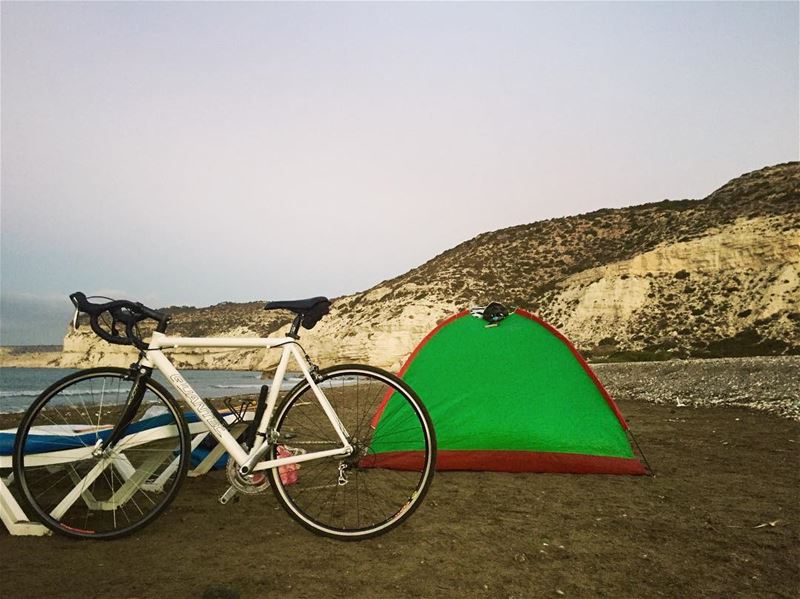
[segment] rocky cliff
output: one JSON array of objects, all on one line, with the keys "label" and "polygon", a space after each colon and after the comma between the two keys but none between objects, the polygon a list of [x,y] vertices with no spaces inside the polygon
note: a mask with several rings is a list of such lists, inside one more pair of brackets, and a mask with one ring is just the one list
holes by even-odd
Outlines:
[{"label": "rocky cliff", "polygon": [[[624,359],[800,353],[800,163],[787,163],[748,173],[728,183],[704,200],[667,201],[544,221],[484,233],[441,254],[417,268],[358,293],[336,299],[331,312],[313,331],[303,331],[302,343],[321,365],[347,361],[367,362],[397,370],[417,342],[441,319],[460,309],[494,300],[536,311],[568,335],[582,351],[596,358]],[[288,315],[263,312],[260,301],[248,304],[222,304],[206,308],[171,307],[174,319],[171,334],[264,336],[288,327]],[[66,335],[61,363],[65,366],[105,363],[129,364],[133,356],[96,339],[86,329]],[[190,367],[268,369],[276,357],[254,352],[171,353],[179,365]]]},{"label": "rocky cliff", "polygon": [[40,347],[32,346],[25,347],[0,347],[0,367],[14,367],[25,368],[48,367],[59,367],[62,359],[62,352],[59,350],[54,350],[49,346],[45,349]]},{"label": "rocky cliff", "polygon": [[[263,302],[237,303],[226,302],[218,305],[203,308],[183,307],[169,307],[165,309],[173,316],[168,333],[176,335],[196,336],[257,337],[268,336],[289,322],[288,315],[263,311]],[[64,339],[63,350],[59,366],[73,368],[99,365],[128,366],[137,359],[137,352],[129,346],[109,344],[99,339],[85,322],[76,330],[70,329]],[[265,356],[264,350],[188,349],[167,350],[173,363],[179,368],[201,369],[268,370],[273,363],[273,355]]]}]

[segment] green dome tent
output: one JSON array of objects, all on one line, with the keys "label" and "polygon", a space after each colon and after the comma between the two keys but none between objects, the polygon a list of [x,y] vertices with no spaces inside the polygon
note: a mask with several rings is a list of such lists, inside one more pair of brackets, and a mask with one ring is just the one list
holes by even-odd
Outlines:
[{"label": "green dome tent", "polygon": [[[518,309],[493,326],[465,310],[442,322],[417,346],[399,373],[425,402],[435,427],[438,447],[437,470],[484,470],[518,472],[645,474],[645,469],[634,455],[627,436],[628,426],[614,402],[585,361],[567,339],[550,325],[526,311]],[[417,446],[397,435],[381,435],[382,430],[397,430],[404,417],[401,404],[386,396],[372,423],[375,428],[372,444],[374,465],[402,469],[415,466]]]}]

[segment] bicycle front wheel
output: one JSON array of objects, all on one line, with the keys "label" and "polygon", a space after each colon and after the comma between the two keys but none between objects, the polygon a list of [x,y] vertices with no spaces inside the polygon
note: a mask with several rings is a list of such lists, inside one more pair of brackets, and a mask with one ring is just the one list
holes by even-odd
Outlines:
[{"label": "bicycle front wheel", "polygon": [[27,411],[17,433],[14,451],[14,471],[27,502],[46,525],[54,531],[71,537],[109,539],[130,534],[149,523],[167,507],[174,497],[187,471],[190,450],[188,432],[177,403],[163,387],[154,381],[149,381],[137,412],[117,443],[103,456],[94,451],[111,432],[121,415],[133,383],[129,370],[118,368],[96,368],[78,372],[61,379],[42,393]]},{"label": "bicycle front wheel", "polygon": [[[430,485],[435,467],[436,445],[434,430],[426,409],[410,387],[394,375],[370,366],[344,365],[322,370],[316,383],[345,429],[348,442],[354,447],[350,456],[324,457],[270,470],[270,481],[277,499],[297,522],[315,533],[344,540],[358,540],[373,537],[391,530],[410,516],[420,504]],[[342,447],[342,443],[309,383],[304,380],[290,391],[278,410],[274,422],[275,443],[270,450],[270,459],[291,455],[308,454]]]}]

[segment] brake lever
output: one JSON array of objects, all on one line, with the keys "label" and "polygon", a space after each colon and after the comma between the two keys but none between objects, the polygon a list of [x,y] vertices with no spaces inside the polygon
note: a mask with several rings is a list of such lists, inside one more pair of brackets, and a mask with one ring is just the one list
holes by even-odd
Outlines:
[{"label": "brake lever", "polygon": [[73,317],[72,322],[72,328],[77,331],[79,327],[78,316],[79,318],[79,309],[76,307]]},{"label": "brake lever", "polygon": [[120,337],[118,330],[116,326],[118,322],[122,322],[116,318],[113,313],[111,313],[112,317],[112,321],[110,327],[110,332],[113,337]]}]

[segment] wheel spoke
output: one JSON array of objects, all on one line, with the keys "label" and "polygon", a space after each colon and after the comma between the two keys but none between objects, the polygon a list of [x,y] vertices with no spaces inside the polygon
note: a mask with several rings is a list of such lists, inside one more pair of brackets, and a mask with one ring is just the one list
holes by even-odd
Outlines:
[{"label": "wheel spoke", "polygon": [[[294,518],[315,532],[341,538],[363,538],[384,532],[403,521],[423,497],[431,479],[435,455],[435,449],[430,422],[416,395],[391,375],[368,367],[341,367],[322,371],[322,379],[318,383],[349,435],[354,451],[353,456],[342,458],[324,458],[301,463],[295,481],[283,484],[278,469],[271,470],[271,480],[278,499]],[[275,427],[280,439],[287,439],[287,445],[305,448],[309,452],[318,451],[327,444],[338,446],[338,441],[330,438],[335,431],[308,385],[300,385],[284,402],[278,411]],[[376,455],[372,447],[373,437],[380,434],[380,451],[403,450],[413,448],[423,456],[418,468],[410,471],[373,467],[366,458]],[[373,429],[373,419],[385,397],[390,397],[400,410],[386,426]]]},{"label": "wheel spoke", "polygon": [[[89,369],[70,375],[55,384],[36,400],[25,415],[18,431],[19,442],[15,454],[15,473],[25,494],[35,511],[51,529],[69,536],[113,538],[131,533],[145,525],[166,508],[175,495],[186,473],[189,455],[188,433],[180,415],[180,408],[164,389],[150,381],[133,420],[134,424],[149,421],[148,409],[156,405],[160,419],[151,426],[153,431],[175,431],[175,437],[158,432],[149,438],[147,425],[137,426],[136,444],[123,450],[124,439],[109,453],[95,456],[88,452],[103,431],[111,431],[123,412],[132,384],[126,369]],[[177,468],[171,466],[177,458]],[[147,484],[157,479],[159,484]]]}]

